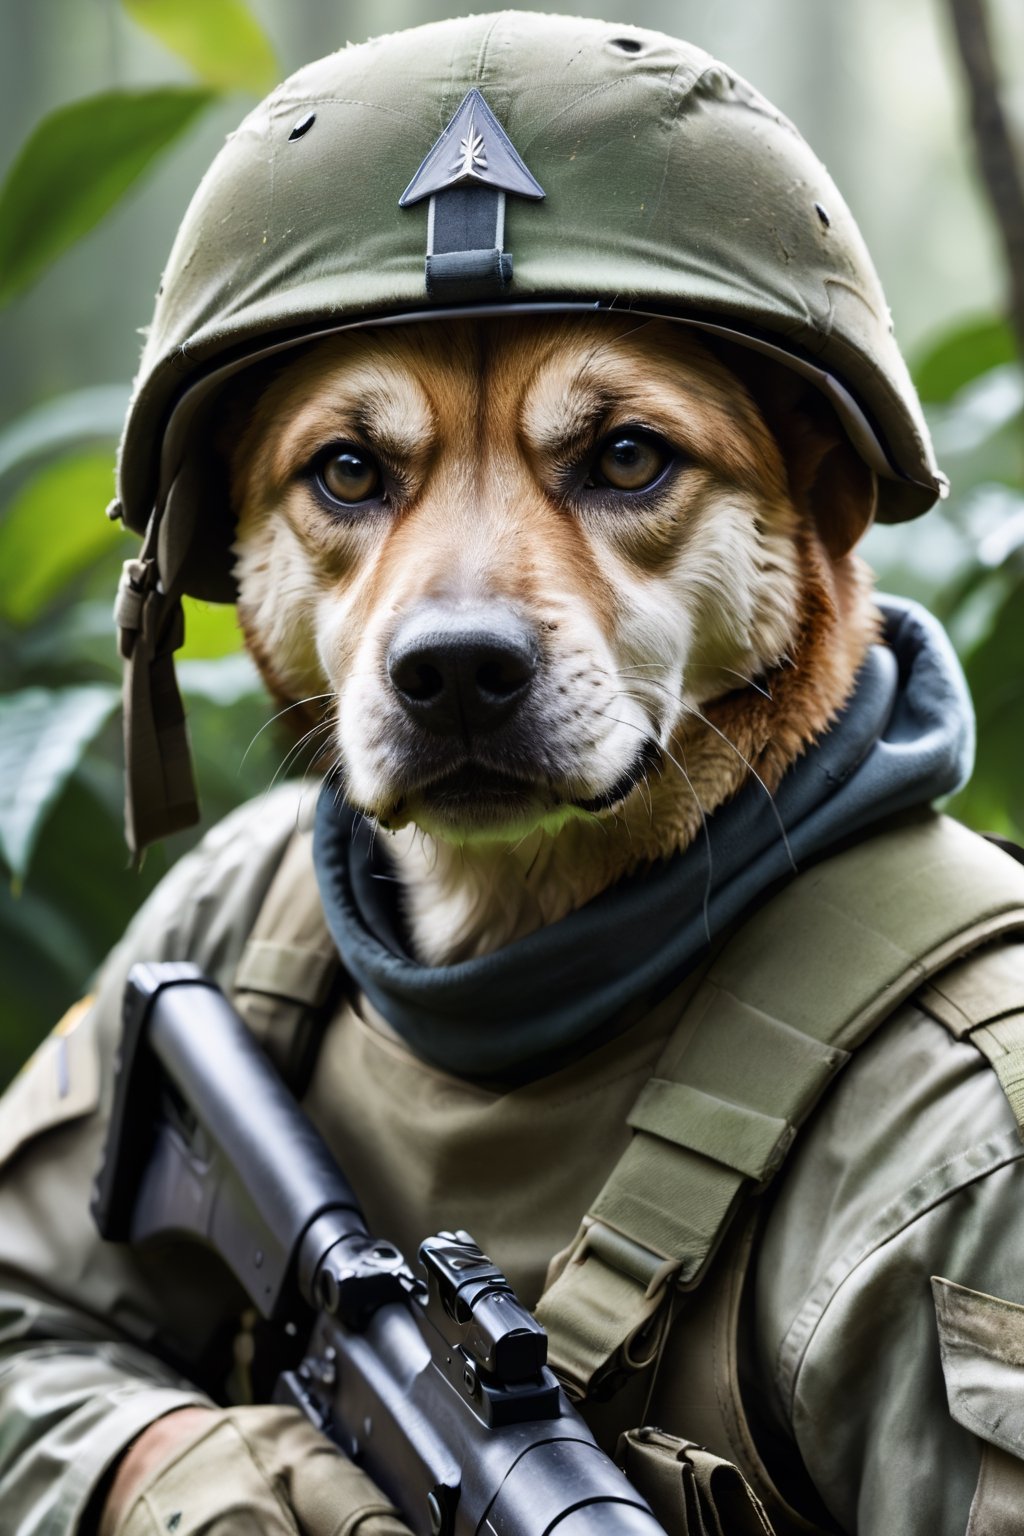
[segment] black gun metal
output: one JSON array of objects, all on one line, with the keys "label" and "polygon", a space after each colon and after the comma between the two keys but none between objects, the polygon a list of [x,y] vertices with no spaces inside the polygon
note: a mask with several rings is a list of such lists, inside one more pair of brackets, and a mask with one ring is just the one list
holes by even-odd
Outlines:
[{"label": "black gun metal", "polygon": [[547,1336],[499,1270],[464,1231],[438,1233],[421,1244],[417,1273],[394,1245],[369,1234],[358,1200],[322,1139],[221,991],[194,966],[172,962],[135,966],[129,976],[112,1114],[91,1208],[100,1231],[109,1240],[136,1243],[175,1233],[203,1241],[227,1264],[263,1317],[308,1333],[302,1362],[278,1378],[274,1400],[293,1404],[376,1480],[417,1536],[666,1536],[645,1502],[597,1443],[546,1364]]}]

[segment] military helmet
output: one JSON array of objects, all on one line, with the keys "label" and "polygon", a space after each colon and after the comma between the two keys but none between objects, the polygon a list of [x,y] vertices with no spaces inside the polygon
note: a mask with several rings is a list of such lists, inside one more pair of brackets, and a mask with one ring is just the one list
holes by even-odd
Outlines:
[{"label": "military helmet", "polygon": [[217,156],[185,215],[164,274],[120,445],[117,508],[128,526],[146,536],[141,559],[127,563],[117,609],[128,667],[129,839],[134,848],[196,818],[187,747],[170,657],[181,640],[180,595],[232,600],[230,516],[204,426],[208,408],[228,380],[254,363],[317,336],[347,329],[456,315],[575,309],[664,315],[773,357],[812,381],[829,399],[855,448],[879,476],[878,517],[897,522],[923,513],[945,489],[873,264],[849,211],[824,168],[789,121],[744,80],[697,47],[639,27],[535,13],[506,12],[434,23],[348,47],[297,72],[248,115]]}]

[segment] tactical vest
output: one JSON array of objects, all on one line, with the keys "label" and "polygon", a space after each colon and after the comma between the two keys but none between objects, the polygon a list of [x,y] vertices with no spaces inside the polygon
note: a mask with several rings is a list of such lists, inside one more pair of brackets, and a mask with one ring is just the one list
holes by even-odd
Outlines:
[{"label": "tactical vest", "polygon": [[[722,945],[683,1006],[659,1061],[626,1116],[632,1137],[566,1250],[554,1258],[536,1312],[550,1334],[550,1360],[571,1397],[602,1417],[601,1399],[614,1394],[619,1423],[641,1423],[666,1338],[686,1338],[687,1379],[673,1387],[672,1422],[686,1425],[688,1441],[644,1427],[621,1436],[618,1457],[670,1531],[683,1533],[814,1532],[830,1528],[805,1519],[782,1498],[764,1467],[745,1419],[738,1383],[737,1339],[741,1297],[762,1193],[780,1170],[797,1134],[851,1054],[909,998],[959,1040],[969,1040],[993,1067],[1024,1137],[1024,871],[1009,854],[944,817],[923,813],[896,822],[805,870],[756,910]],[[311,831],[293,834],[235,973],[235,1001],[284,1076],[300,1092],[312,1072],[320,1031],[338,993],[340,962],[325,923],[312,870]],[[999,1468],[986,1458],[982,1477],[996,1478]]]}]

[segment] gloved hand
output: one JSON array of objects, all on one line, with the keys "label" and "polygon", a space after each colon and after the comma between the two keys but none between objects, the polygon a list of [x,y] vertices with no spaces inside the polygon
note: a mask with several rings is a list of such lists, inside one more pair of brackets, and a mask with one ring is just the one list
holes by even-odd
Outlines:
[{"label": "gloved hand", "polygon": [[295,1408],[258,1405],[223,1410],[187,1408],[154,1423],[128,1450],[112,1482],[100,1528],[100,1536],[297,1536],[411,1536],[394,1509],[366,1475],[338,1451]]}]

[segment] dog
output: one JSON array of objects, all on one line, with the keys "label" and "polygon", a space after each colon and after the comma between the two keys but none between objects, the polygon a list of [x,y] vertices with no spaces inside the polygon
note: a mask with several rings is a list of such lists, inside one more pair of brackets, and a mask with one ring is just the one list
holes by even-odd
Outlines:
[{"label": "dog", "polygon": [[686,848],[711,814],[752,777],[771,795],[787,769],[838,714],[878,626],[867,568],[850,550],[874,513],[875,477],[850,448],[829,407],[793,374],[666,319],[567,316],[484,319],[376,328],[318,340],[234,402],[223,431],[234,502],[240,627],[266,681],[347,800],[389,836],[414,955],[440,966],[486,953],[562,917],[626,875]]}]

